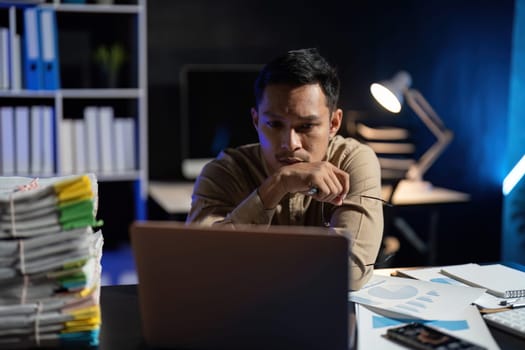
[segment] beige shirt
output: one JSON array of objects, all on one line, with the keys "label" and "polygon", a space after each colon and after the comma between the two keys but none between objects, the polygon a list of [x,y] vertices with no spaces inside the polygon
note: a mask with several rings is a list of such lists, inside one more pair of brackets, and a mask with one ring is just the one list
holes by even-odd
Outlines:
[{"label": "beige shirt", "polygon": [[353,139],[336,136],[329,143],[326,160],[350,174],[350,190],[341,207],[317,201],[311,197],[298,193],[286,195],[275,209],[265,210],[258,194],[257,189],[268,176],[259,144],[246,145],[235,149],[227,149],[214,160],[206,165],[196,182],[192,198],[192,205],[186,222],[207,225],[229,225],[244,224],[267,225],[293,225],[324,226],[328,223],[337,232],[346,236],[350,242],[350,289],[355,290],[360,288],[370,279],[382,239],[383,225],[383,209],[381,200],[362,197],[362,195],[381,198],[381,184],[379,163],[375,153],[367,146]]}]

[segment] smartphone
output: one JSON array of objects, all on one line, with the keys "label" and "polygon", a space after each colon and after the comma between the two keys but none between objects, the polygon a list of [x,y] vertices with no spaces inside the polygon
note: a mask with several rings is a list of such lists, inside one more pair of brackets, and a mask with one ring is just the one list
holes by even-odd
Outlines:
[{"label": "smartphone", "polygon": [[430,327],[418,322],[413,322],[406,325],[387,329],[386,337],[400,344],[407,346],[412,349],[429,350],[453,349],[458,350],[464,349],[475,350],[481,350],[486,348],[470,342],[445,333],[435,328]]}]

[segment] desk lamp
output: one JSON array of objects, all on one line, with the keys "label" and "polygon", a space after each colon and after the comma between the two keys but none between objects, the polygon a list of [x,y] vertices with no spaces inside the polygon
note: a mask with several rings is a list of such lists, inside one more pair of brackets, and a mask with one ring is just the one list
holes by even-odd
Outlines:
[{"label": "desk lamp", "polygon": [[443,151],[453,139],[453,135],[452,131],[448,130],[437,114],[419,91],[410,88],[411,84],[411,75],[405,71],[400,71],[390,80],[374,83],[370,87],[371,94],[382,107],[393,113],[400,113],[404,97],[408,104],[419,118],[423,121],[427,128],[433,133],[437,140],[408,170],[405,176],[403,187],[407,186],[416,191],[430,188],[431,184],[427,181],[423,181],[423,175],[437,159]]}]

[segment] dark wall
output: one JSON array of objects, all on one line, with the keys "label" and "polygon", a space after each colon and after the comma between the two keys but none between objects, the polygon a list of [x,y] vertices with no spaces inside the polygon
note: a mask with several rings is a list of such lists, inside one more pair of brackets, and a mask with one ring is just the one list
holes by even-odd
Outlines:
[{"label": "dark wall", "polygon": [[[325,56],[338,67],[342,79],[341,106],[344,110],[358,110],[364,113],[382,113],[369,96],[368,87],[371,82],[388,78],[400,69],[407,69],[413,76],[413,87],[421,91],[455,135],[454,141],[424,177],[436,185],[471,193],[472,199],[468,205],[442,207],[439,225],[439,263],[472,260],[497,260],[499,256],[501,221],[501,185],[507,120],[508,87],[514,1],[340,1],[326,0],[322,2],[315,1],[154,0],[148,1],[149,119],[149,146],[150,178],[155,179],[180,179],[179,106],[179,72],[182,65],[189,63],[263,63],[286,50],[304,47],[318,47]],[[406,107],[401,117],[413,118],[422,135],[419,141],[424,145],[432,143],[432,137]],[[403,254],[412,254],[407,247]],[[249,118],[249,113],[238,118]],[[414,225],[426,226],[425,222]]]}]

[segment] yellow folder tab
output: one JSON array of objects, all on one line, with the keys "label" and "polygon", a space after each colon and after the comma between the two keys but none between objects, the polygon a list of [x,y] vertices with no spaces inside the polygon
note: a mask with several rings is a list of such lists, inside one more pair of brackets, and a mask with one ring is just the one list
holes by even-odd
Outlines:
[{"label": "yellow folder tab", "polygon": [[100,317],[96,317],[92,318],[78,321],[67,321],[63,324],[65,328],[60,333],[68,333],[84,331],[89,331],[94,330],[99,328],[102,322]]},{"label": "yellow folder tab", "polygon": [[90,317],[92,318],[88,318],[80,320],[67,321],[66,320],[65,325],[67,328],[72,327],[83,327],[90,326],[92,327],[101,324],[101,318],[99,317]]},{"label": "yellow folder tab", "polygon": [[80,320],[97,317],[99,318],[100,316],[100,309],[99,305],[93,305],[95,306],[90,306],[81,308],[68,312],[72,317],[73,315],[73,320]]},{"label": "yellow folder tab", "polygon": [[88,288],[85,288],[78,292],[77,295],[80,297],[85,297],[91,294],[96,291],[96,288],[98,288],[98,285],[93,286]]},{"label": "yellow folder tab", "polygon": [[83,175],[81,176],[73,177],[58,181],[52,185],[54,186],[55,192],[60,192],[68,187],[69,187],[78,182],[90,183],[89,177],[87,175]]},{"label": "yellow folder tab", "polygon": [[93,196],[92,188],[90,178],[86,175],[81,176],[73,178],[58,182],[54,184],[54,188],[58,198],[60,202],[66,201],[82,197],[92,198]]},{"label": "yellow folder tab", "polygon": [[88,325],[71,327],[67,327],[63,330],[61,332],[62,334],[73,333],[82,332],[86,332],[96,330],[100,328],[100,323],[98,324]]}]

